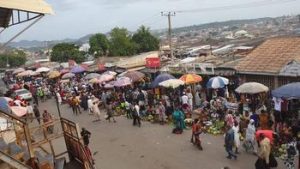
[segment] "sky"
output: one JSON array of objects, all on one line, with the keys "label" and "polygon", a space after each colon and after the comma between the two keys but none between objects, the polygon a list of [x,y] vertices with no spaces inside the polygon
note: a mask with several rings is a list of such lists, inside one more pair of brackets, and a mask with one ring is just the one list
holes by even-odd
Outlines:
[{"label": "sky", "polygon": [[[176,13],[176,16],[172,17],[172,27],[178,27],[219,21],[223,21],[237,19],[247,19],[265,17],[273,17],[285,15],[295,15],[300,14],[300,0],[44,0],[54,8],[55,15],[47,15],[14,41],[25,40],[61,40],[67,38],[79,38],[91,33],[104,33],[108,32],[115,27],[124,27],[131,31],[136,30],[140,25],[145,25],[153,29],[167,28],[168,24],[167,17],[161,16],[161,11],[182,11]],[[4,31],[0,36],[0,42],[6,41],[27,26],[30,22],[13,26]]]}]

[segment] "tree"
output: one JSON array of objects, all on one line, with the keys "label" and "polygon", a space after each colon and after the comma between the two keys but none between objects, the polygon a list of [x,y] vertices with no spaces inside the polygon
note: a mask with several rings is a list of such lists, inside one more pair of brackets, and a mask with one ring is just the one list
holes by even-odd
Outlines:
[{"label": "tree", "polygon": [[152,51],[154,50],[158,50],[159,48],[159,42],[158,38],[157,38],[150,33],[150,29],[145,27],[146,26],[141,26],[133,36],[132,39],[137,45],[137,50],[139,53],[144,52]]},{"label": "tree", "polygon": [[7,65],[7,60],[10,67],[18,67],[25,64],[26,60],[26,55],[23,51],[19,50],[14,50],[16,51],[13,51],[3,54],[0,55],[0,67],[6,67]]},{"label": "tree", "polygon": [[116,27],[117,28],[112,29],[110,33],[110,53],[108,53],[112,56],[127,56],[136,54],[136,44],[132,41],[128,31],[124,28],[120,28]]},{"label": "tree", "polygon": [[83,62],[85,58],[84,53],[84,52],[79,51],[79,47],[74,44],[66,43],[58,43],[60,44],[56,44],[52,49],[51,57],[51,61],[60,62],[66,62],[71,59],[76,61],[78,63]]},{"label": "tree", "polygon": [[90,47],[89,52],[90,54],[94,54],[95,57],[104,56],[102,55],[107,55],[107,54],[109,47],[109,42],[107,38],[104,34],[99,33],[97,34],[96,34],[91,37],[90,37],[89,41]]}]

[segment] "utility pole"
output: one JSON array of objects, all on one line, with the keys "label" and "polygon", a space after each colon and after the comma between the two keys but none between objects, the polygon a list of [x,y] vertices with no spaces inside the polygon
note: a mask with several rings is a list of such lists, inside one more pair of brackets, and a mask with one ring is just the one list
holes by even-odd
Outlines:
[{"label": "utility pole", "polygon": [[167,16],[168,18],[168,40],[170,49],[170,53],[172,61],[174,61],[174,57],[172,45],[172,30],[171,17],[176,15],[176,13],[171,11],[167,12],[161,12],[162,17],[163,16]]}]

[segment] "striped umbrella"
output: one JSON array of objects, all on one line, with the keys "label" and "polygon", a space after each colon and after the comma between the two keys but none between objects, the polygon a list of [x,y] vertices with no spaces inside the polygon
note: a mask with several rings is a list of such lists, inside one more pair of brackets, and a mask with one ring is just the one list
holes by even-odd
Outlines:
[{"label": "striped umbrella", "polygon": [[182,76],[181,75],[180,80],[181,80],[185,82],[185,84],[192,84],[197,83],[201,81],[202,81],[202,77],[196,74],[186,74]]},{"label": "striped umbrella", "polygon": [[226,78],[219,76],[215,77],[213,77],[209,79],[208,83],[206,85],[207,88],[214,88],[212,89],[222,88],[229,83],[229,80]]}]

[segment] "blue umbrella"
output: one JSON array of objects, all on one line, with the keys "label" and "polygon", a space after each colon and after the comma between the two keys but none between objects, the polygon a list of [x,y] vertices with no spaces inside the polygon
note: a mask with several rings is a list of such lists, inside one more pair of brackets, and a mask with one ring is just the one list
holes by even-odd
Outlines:
[{"label": "blue umbrella", "polygon": [[5,97],[0,97],[0,110],[4,112],[9,113],[11,112],[11,110],[8,103],[9,103],[10,99],[11,101],[12,99]]},{"label": "blue umbrella", "polygon": [[84,70],[86,69],[81,66],[76,66],[72,68],[71,71],[73,73],[81,73],[87,70]]},{"label": "blue umbrella", "polygon": [[153,88],[158,86],[159,84],[160,83],[167,80],[171,79],[175,79],[175,77],[169,74],[165,73],[158,75],[155,79],[151,84],[151,88],[152,86]]},{"label": "blue umbrella", "polygon": [[229,82],[230,81],[226,78],[219,76],[211,78],[210,78],[207,84],[206,85],[207,88],[211,88],[215,89],[220,88],[224,88],[226,84],[227,85]]},{"label": "blue umbrella", "polygon": [[280,98],[284,97],[282,98],[293,99],[300,99],[300,82],[294,82],[296,83],[291,83],[280,87],[272,91],[272,96],[279,98]]}]

